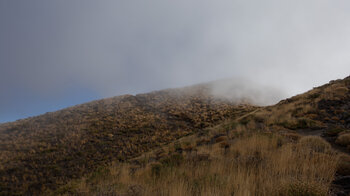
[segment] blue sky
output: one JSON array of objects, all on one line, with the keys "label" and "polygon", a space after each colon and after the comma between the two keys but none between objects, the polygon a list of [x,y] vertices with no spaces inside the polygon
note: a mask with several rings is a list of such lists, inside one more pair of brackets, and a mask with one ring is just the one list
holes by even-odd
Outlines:
[{"label": "blue sky", "polygon": [[0,122],[10,121],[55,110],[96,99],[124,94],[133,94],[171,87],[177,87],[229,77],[246,79],[258,84],[280,89],[287,96],[294,95],[337,78],[342,78],[350,75],[350,2],[345,0],[323,0],[297,1],[269,0],[222,0],[218,1],[206,0],[179,0],[175,1],[153,0],[146,1],[104,0],[95,1],[89,0],[1,0],[0,8]]}]

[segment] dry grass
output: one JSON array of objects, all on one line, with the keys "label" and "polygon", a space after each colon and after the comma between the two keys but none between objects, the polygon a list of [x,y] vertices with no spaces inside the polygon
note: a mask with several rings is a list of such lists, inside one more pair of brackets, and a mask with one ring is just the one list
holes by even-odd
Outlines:
[{"label": "dry grass", "polygon": [[275,126],[291,130],[304,129],[318,129],[326,127],[322,122],[314,120],[317,116],[315,108],[316,103],[319,99],[318,97],[314,99],[310,99],[310,95],[312,97],[318,94],[320,90],[316,89],[304,94],[298,95],[289,99],[282,101],[276,105],[272,107],[263,108],[254,114],[254,120],[258,122],[263,123],[268,127]]},{"label": "dry grass", "polygon": [[[161,91],[133,96],[129,95],[91,102],[29,119],[0,125],[0,194],[35,195],[58,188],[70,181],[88,175],[85,179],[78,184],[74,183],[62,188],[60,193],[80,192],[84,195],[89,194],[119,193],[153,195],[194,195],[199,194],[224,195],[233,193],[237,195],[271,194],[292,195],[310,195],[308,191],[317,194],[326,194],[335,163],[327,160],[334,159],[328,145],[318,138],[303,138],[297,133],[306,133],[313,130],[327,130],[325,136],[332,137],[331,142],[338,136],[337,142],[350,151],[349,138],[340,130],[349,126],[350,88],[350,76],[344,80],[338,80],[285,100],[273,106],[257,107],[235,104],[221,100],[215,100],[206,92],[206,88],[191,88]],[[115,168],[101,169],[92,174],[99,167],[104,167],[114,161],[133,161],[134,157],[141,155],[146,156],[150,151],[176,140],[180,145],[168,146],[151,158],[161,162],[149,164],[145,161],[137,166],[125,164],[116,164]],[[286,141],[295,142],[286,144],[276,136],[260,136],[248,137],[238,140],[248,129],[257,132],[275,132],[285,135]],[[185,159],[175,166],[164,164],[161,160],[173,157],[174,153]],[[340,167],[341,171],[348,172],[350,167],[344,160]],[[187,137],[189,135],[203,132],[204,137]],[[251,161],[257,166],[250,167]],[[259,138],[258,142],[251,138]],[[325,173],[322,168],[328,168]],[[311,175],[309,180],[306,175]]]},{"label": "dry grass", "polygon": [[[197,153],[185,154],[174,153],[159,161],[145,166],[134,166],[130,164],[115,164],[109,168],[99,171],[98,175],[94,174],[87,178],[71,184],[65,189],[61,189],[59,193],[64,194],[105,195],[106,194],[130,195],[237,195],[327,195],[336,170],[338,157],[329,147],[325,141],[318,137],[309,137],[303,138],[298,142],[288,142],[284,137],[272,134],[254,134],[232,141],[228,151],[224,152],[219,143],[199,148]],[[205,154],[207,158],[201,159]]]},{"label": "dry grass", "polygon": [[227,101],[215,99],[206,93],[205,89],[196,89],[188,88],[187,90],[181,89],[168,90],[136,95],[137,96],[128,95],[99,100],[39,116],[0,125],[0,195],[39,195],[48,189],[53,190],[73,179],[79,178],[92,172],[98,168],[114,161],[124,161],[154,149],[160,146],[219,123],[223,120],[244,114],[256,108],[251,106],[237,105]]},{"label": "dry grass", "polygon": [[341,83],[335,83],[337,84],[333,84],[324,89],[323,99],[324,98],[328,99],[332,99],[336,100],[341,98],[347,95],[348,91],[349,91],[347,87],[342,85],[345,85]]},{"label": "dry grass", "polygon": [[336,143],[342,146],[346,146],[350,145],[350,133],[345,133],[347,134],[340,134],[336,140]]},{"label": "dry grass", "polygon": [[302,138],[301,138],[299,142],[299,144],[301,147],[302,148],[307,148],[311,149],[316,152],[325,153],[327,153],[331,151],[331,146],[330,144],[320,137],[310,136],[306,136]]},{"label": "dry grass", "polygon": [[[332,149],[330,145],[321,138],[313,136],[303,137],[297,132],[326,129],[325,135],[332,137],[338,136],[338,143],[347,141],[346,133],[331,127],[338,127],[342,129],[350,113],[344,110],[349,104],[350,99],[348,95],[350,80],[336,81],[314,89],[304,94],[298,95],[270,107],[258,108],[251,112],[247,112],[234,120],[230,119],[216,127],[211,127],[205,137],[199,137],[185,138],[178,140],[181,144],[168,147],[162,155],[152,161],[145,161],[146,164],[139,165],[123,163],[117,163],[112,168],[108,168],[96,175],[89,176],[85,179],[70,184],[68,190],[75,194],[96,195],[234,195],[329,195],[329,189],[335,173],[343,175],[349,175],[349,159],[343,156],[339,162],[339,156]],[[248,130],[254,130],[254,132],[265,132],[264,136],[258,133],[247,135]],[[61,189],[61,193],[67,193],[67,191]]]}]

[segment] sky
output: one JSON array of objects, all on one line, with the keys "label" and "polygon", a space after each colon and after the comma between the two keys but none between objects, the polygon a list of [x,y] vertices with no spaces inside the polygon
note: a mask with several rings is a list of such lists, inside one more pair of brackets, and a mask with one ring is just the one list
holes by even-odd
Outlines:
[{"label": "sky", "polygon": [[178,87],[227,78],[241,79],[256,87],[277,89],[281,92],[274,99],[285,98],[305,91],[334,79],[343,78],[350,75],[350,1],[346,0],[209,0],[75,0],[0,0],[0,123],[36,115],[93,100],[117,95],[142,93],[167,88]]}]

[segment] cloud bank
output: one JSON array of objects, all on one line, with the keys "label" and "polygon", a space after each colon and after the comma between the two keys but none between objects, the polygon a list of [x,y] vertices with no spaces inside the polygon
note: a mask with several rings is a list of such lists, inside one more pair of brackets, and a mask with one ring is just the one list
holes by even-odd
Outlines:
[{"label": "cloud bank", "polygon": [[[64,97],[74,89],[86,89],[102,97],[113,96],[128,93],[139,93],[164,88],[181,86],[225,78],[243,78],[267,87],[284,91],[284,96],[290,96],[304,91],[333,79],[345,77],[350,74],[350,2],[345,0],[316,0],[300,1],[268,0],[264,1],[254,0],[223,0],[219,1],[205,0],[180,0],[176,1],[152,0],[146,1],[102,0],[68,1],[21,0],[17,1],[0,1],[0,93],[2,115],[9,111],[14,111],[13,107],[21,101],[24,105],[32,103],[30,99],[22,99],[18,97],[33,97],[32,100],[51,100],[55,97]],[[282,97],[273,97],[274,100]]]},{"label": "cloud bank", "polygon": [[210,94],[217,98],[226,100],[238,103],[238,104],[245,103],[262,106],[272,105],[277,103],[283,98],[287,97],[286,92],[280,89],[274,87],[262,85],[253,81],[248,80],[244,78],[228,78],[230,79],[225,79],[214,81],[209,84]]}]

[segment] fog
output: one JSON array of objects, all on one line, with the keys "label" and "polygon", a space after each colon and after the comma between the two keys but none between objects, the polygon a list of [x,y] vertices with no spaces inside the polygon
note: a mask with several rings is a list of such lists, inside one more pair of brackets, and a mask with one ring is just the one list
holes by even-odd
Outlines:
[{"label": "fog", "polygon": [[[94,99],[124,94],[133,94],[174,87],[178,87],[225,78],[234,78],[212,90],[222,96],[235,98],[242,94],[257,98],[258,104],[270,104],[282,99],[302,92],[333,79],[342,78],[350,74],[350,2],[345,0],[297,0],[293,1],[273,0],[223,0],[219,1],[205,0],[184,1],[150,0],[146,1],[102,0],[97,1],[87,0],[82,1],[60,0],[51,1],[39,0],[5,0],[0,2],[0,122],[37,114]],[[236,89],[227,93],[227,89]]]},{"label": "fog", "polygon": [[285,91],[275,87],[263,85],[243,78],[235,77],[237,78],[230,78],[213,81],[209,83],[210,95],[213,95],[215,98],[222,99],[235,103],[240,104],[251,104],[261,106],[272,105],[277,103],[288,96]]}]

